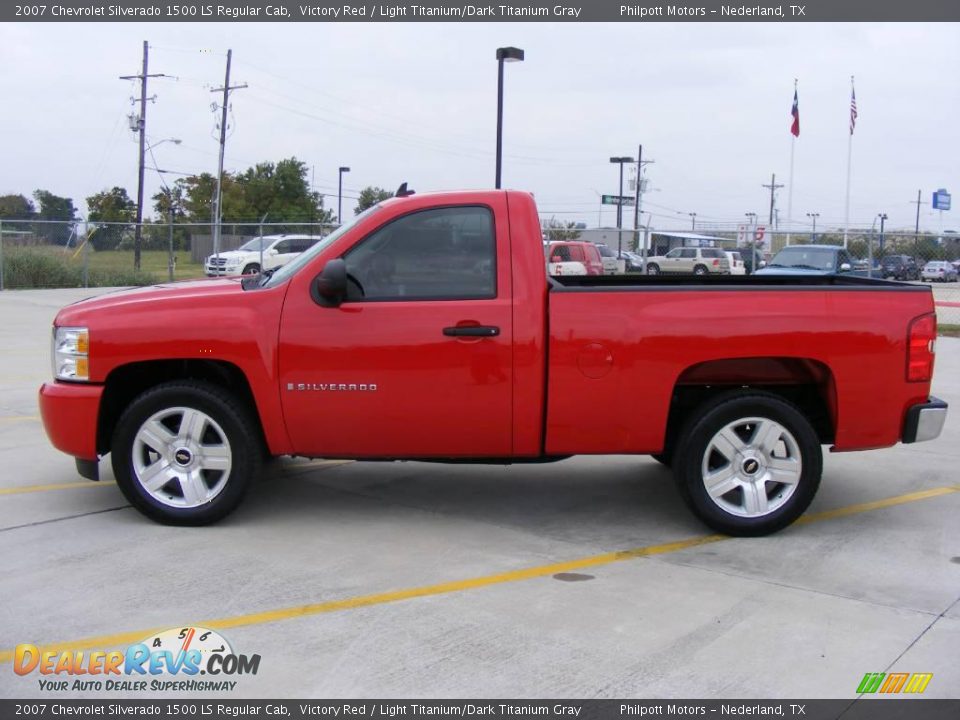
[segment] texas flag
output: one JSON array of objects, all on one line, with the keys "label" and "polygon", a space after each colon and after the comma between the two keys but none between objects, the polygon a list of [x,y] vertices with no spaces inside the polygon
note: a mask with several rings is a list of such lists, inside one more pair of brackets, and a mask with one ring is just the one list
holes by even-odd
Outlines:
[{"label": "texas flag", "polygon": [[791,112],[793,119],[790,132],[796,137],[798,137],[800,133],[800,123],[797,91],[795,88],[793,103]]}]

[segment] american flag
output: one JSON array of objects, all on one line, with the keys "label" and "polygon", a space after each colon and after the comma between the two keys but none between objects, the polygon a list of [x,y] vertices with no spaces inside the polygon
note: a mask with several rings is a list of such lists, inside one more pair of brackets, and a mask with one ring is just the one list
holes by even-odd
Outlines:
[{"label": "american flag", "polygon": [[791,113],[793,120],[791,127],[791,133],[796,137],[798,137],[800,133],[800,123],[797,92],[795,88],[795,91]]},{"label": "american flag", "polygon": [[852,87],[851,92],[850,117],[850,134],[852,135],[854,132],[857,117],[858,117],[857,107],[854,89]]}]

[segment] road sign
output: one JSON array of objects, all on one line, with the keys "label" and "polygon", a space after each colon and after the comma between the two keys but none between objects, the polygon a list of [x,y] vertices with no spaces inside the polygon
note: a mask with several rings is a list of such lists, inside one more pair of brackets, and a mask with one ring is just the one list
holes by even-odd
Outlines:
[{"label": "road sign", "polygon": [[942,188],[933,193],[933,197],[932,208],[936,210],[951,210],[951,196],[946,189]]},{"label": "road sign", "polygon": [[630,196],[602,195],[602,204],[607,205],[622,205],[633,206],[635,203],[635,198]]}]

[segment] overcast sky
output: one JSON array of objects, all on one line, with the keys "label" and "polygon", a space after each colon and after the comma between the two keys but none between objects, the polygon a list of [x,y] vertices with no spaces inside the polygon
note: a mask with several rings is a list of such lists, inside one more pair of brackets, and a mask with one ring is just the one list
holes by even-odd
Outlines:
[{"label": "overcast sky", "polygon": [[[694,211],[699,222],[740,222],[747,211],[768,215],[770,174],[788,182],[793,78],[799,78],[801,132],[796,148],[793,218],[798,225],[807,212],[820,212],[819,225],[838,225],[843,221],[851,74],[855,75],[859,118],[853,140],[851,223],[869,226],[878,212],[888,213],[892,227],[912,227],[917,189],[922,189],[921,225],[935,231],[939,220],[929,206],[931,191],[942,186],[960,194],[960,92],[956,77],[960,56],[957,25],[904,24],[668,23],[578,24],[327,24],[89,24],[0,25],[0,136],[3,140],[0,191],[29,194],[39,187],[71,197],[84,213],[83,197],[119,184],[135,197],[137,147],[126,121],[137,86],[116,76],[139,73],[142,41],[150,41],[150,71],[177,77],[150,81],[147,126],[150,142],[176,136],[183,144],[161,144],[154,150],[158,167],[187,173],[216,172],[217,152],[212,88],[222,85],[226,50],[233,48],[233,81],[250,85],[234,93],[225,168],[238,172],[257,162],[295,156],[315,168],[315,186],[336,209],[337,166],[348,165],[346,196],[371,183],[393,190],[403,180],[419,191],[493,186],[496,106],[496,47],[513,44],[526,50],[526,61],[506,66],[504,186],[534,191],[544,215],[598,224],[599,194],[617,192],[617,170],[608,157],[634,154],[642,141],[651,191],[643,198],[657,228],[686,228]],[[944,227],[960,230],[959,209],[944,215]],[[159,174],[147,171],[147,197],[159,188]],[[777,191],[781,222],[786,218],[787,188]],[[614,224],[614,208],[607,207],[599,221]]]}]

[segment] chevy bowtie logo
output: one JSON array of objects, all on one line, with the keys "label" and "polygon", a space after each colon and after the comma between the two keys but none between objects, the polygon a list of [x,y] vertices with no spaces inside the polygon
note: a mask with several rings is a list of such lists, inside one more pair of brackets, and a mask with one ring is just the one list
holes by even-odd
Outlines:
[{"label": "chevy bowtie logo", "polygon": [[374,392],[378,390],[377,384],[369,383],[287,383],[286,388],[289,391],[343,391]]}]

